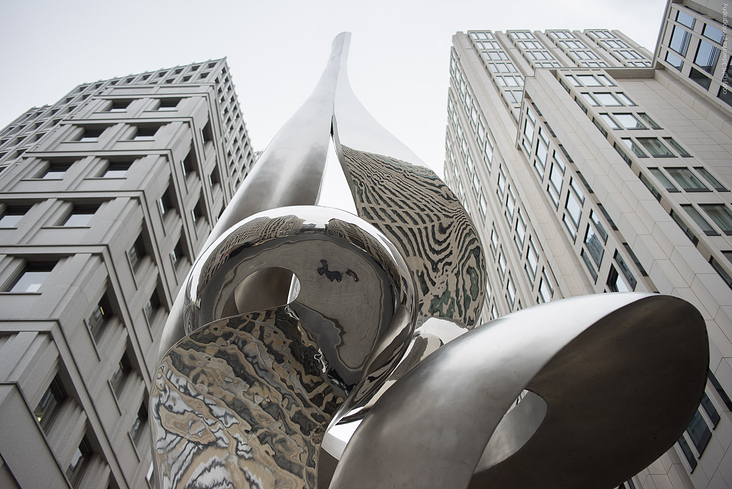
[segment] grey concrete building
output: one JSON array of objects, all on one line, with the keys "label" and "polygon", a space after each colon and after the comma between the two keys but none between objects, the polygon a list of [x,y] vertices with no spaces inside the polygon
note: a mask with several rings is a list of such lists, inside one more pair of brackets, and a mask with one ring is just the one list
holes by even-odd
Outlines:
[{"label": "grey concrete building", "polygon": [[604,29],[528,31],[473,31],[455,34],[451,56],[445,167],[445,180],[458,195],[480,229],[488,257],[488,291],[482,320],[489,320],[535,304],[573,295],[633,290],[677,295],[694,304],[705,318],[710,338],[710,368],[707,389],[694,419],[676,445],[652,465],[625,483],[625,488],[732,488],[732,192],[732,72],[727,44],[727,6],[719,0],[701,3],[684,0],[668,2],[656,50],[652,54],[619,32]]},{"label": "grey concrete building", "polygon": [[211,229],[255,161],[225,58],[80,85],[54,105],[31,109],[0,132],[0,487],[150,488],[151,452],[146,405],[158,354],[158,341],[174,298]]}]

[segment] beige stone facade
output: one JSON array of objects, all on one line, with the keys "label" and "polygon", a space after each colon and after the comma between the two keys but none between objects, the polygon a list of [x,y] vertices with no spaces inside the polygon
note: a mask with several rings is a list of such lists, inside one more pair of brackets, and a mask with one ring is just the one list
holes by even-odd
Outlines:
[{"label": "beige stone facade", "polygon": [[635,290],[675,295],[694,303],[706,320],[710,341],[710,374],[706,391],[696,416],[678,443],[654,464],[624,484],[629,488],[732,488],[732,191],[732,91],[727,75],[730,57],[726,47],[726,9],[721,2],[701,4],[686,1],[668,4],[655,55],[647,51],[619,32],[601,29],[578,31],[473,31],[455,34],[452,51],[446,146],[445,179],[461,199],[481,231],[489,264],[489,292],[482,319],[488,320],[537,303],[580,294]]},{"label": "beige stone facade", "polygon": [[147,400],[165,319],[180,286],[216,220],[255,161],[225,58],[80,85],[51,107],[32,108],[0,132],[0,400],[0,487],[151,488],[151,444],[147,419]]}]

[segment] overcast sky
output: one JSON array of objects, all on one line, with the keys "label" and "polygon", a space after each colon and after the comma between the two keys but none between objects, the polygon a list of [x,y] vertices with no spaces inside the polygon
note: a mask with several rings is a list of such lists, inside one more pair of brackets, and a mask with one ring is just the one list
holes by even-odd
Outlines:
[{"label": "overcast sky", "polygon": [[261,150],[310,93],[324,68],[333,38],[341,31],[353,32],[348,72],[354,92],[375,118],[431,166],[442,168],[450,46],[453,33],[473,29],[506,30],[520,28],[533,30],[602,28],[619,29],[651,51],[655,48],[665,0],[621,0],[495,1],[487,0],[417,1],[241,0],[237,1],[147,0],[108,1],[104,0],[0,0],[0,58],[3,68],[0,80],[0,129],[31,107],[54,103],[78,84],[226,56],[254,149]]}]

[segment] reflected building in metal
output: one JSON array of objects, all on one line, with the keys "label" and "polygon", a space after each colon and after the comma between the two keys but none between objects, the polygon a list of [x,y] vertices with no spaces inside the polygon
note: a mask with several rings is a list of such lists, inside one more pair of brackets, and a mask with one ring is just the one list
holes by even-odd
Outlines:
[{"label": "reflected building in metal", "polygon": [[[645,293],[593,295],[542,304],[479,326],[491,261],[486,260],[478,230],[454,193],[419,159],[373,120],[349,89],[346,64],[350,34],[336,37],[330,58],[316,90],[274,138],[218,222],[186,280],[166,324],[149,404],[158,481],[165,487],[432,488],[455,488],[614,487],[652,462],[677,440],[696,412],[704,387],[710,352],[704,320],[692,304],[675,297]],[[358,216],[315,205],[329,148],[336,153],[353,196]]]},{"label": "reflected building in metal", "polygon": [[445,165],[445,179],[469,212],[486,247],[488,289],[481,319],[488,321],[536,304],[578,295],[619,291],[657,292],[683,298],[701,311],[709,331],[710,357],[708,381],[702,401],[690,425],[669,452],[625,483],[625,488],[732,488],[732,441],[727,434],[732,428],[732,278],[732,182],[731,171],[732,105],[726,4],[683,1],[667,3],[657,44],[652,54],[620,32],[609,29],[476,31],[455,34],[451,54]]}]

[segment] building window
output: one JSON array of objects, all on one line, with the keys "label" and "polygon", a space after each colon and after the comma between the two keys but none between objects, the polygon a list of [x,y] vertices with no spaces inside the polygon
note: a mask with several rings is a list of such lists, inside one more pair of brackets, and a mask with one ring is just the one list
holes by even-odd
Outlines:
[{"label": "building window", "polygon": [[623,104],[618,100],[614,94],[610,93],[595,93],[595,98],[601,102],[605,106],[622,106]]},{"label": "building window", "polygon": [[164,221],[170,211],[173,207],[172,199],[170,194],[171,192],[170,187],[168,187],[161,197],[157,201],[158,208],[160,212],[161,217]]},{"label": "building window", "polygon": [[620,270],[623,275],[627,281],[631,290],[635,290],[637,282],[636,280],[621,254],[616,250],[614,254],[614,259]]},{"label": "building window", "polygon": [[694,17],[683,11],[679,10],[676,16],[676,21],[686,26],[690,29],[693,29],[695,21]]},{"label": "building window", "polygon": [[700,458],[703,453],[711,437],[711,432],[706,422],[698,411],[698,409],[686,431],[695,447]]},{"label": "building window", "polygon": [[615,267],[611,264],[607,282],[608,289],[612,292],[629,292],[630,290],[623,280],[620,277]]},{"label": "building window", "polygon": [[93,452],[90,444],[86,436],[85,436],[77,448],[65,473],[68,479],[74,487],[78,487],[82,477],[85,466],[87,465],[92,456]]},{"label": "building window", "polygon": [[177,270],[180,267],[183,260],[187,256],[184,249],[183,237],[181,236],[174,248],[170,253],[171,261],[175,270]]},{"label": "building window", "polygon": [[720,49],[705,40],[701,40],[694,59],[694,63],[708,73],[713,74],[720,54]]},{"label": "building window", "polygon": [[691,155],[682,148],[673,138],[669,137],[664,137],[663,139],[682,157],[690,157]]},{"label": "building window", "polygon": [[579,224],[580,219],[581,215],[581,204],[572,192],[568,192],[567,202],[566,200],[565,208],[568,212],[568,214],[571,218],[576,228]]},{"label": "building window", "polygon": [[31,205],[5,205],[0,218],[0,228],[15,228],[17,225],[30,209]]},{"label": "building window", "polygon": [[141,234],[133,244],[128,251],[128,256],[132,269],[136,271],[143,258],[147,255],[146,248]]},{"label": "building window", "polygon": [[681,70],[683,66],[683,59],[670,51],[669,50],[666,54],[665,60],[672,66],[680,71],[682,71]]},{"label": "building window", "polygon": [[153,141],[156,133],[161,126],[149,126],[147,127],[137,127],[133,137],[132,136],[132,140],[137,141]]},{"label": "building window", "polygon": [[584,262],[588,271],[589,271],[592,277],[594,283],[596,283],[598,276],[598,274],[591,260],[585,250],[586,249],[581,249],[580,255]]},{"label": "building window", "polygon": [[153,292],[151,296],[145,305],[143,311],[144,314],[149,326],[151,327],[154,325],[159,309],[160,311],[161,305],[157,290],[155,290]]},{"label": "building window", "polygon": [[38,291],[47,277],[48,277],[58,262],[45,262],[39,261],[37,262],[27,262],[17,279],[9,289],[8,292],[19,293],[34,293]]},{"label": "building window", "polygon": [[[732,90],[728,89],[725,85],[722,85],[718,92],[718,97],[723,101],[729,105],[732,105]],[[727,72],[725,75],[725,80],[729,81],[732,77],[730,73],[729,66]],[[732,57],[730,57],[731,62],[732,61]]]},{"label": "building window", "polygon": [[124,178],[127,172],[132,165],[133,161],[112,161],[114,162],[109,162],[102,172],[100,176],[104,178]]},{"label": "building window", "polygon": [[181,100],[180,98],[163,98],[165,99],[160,99],[157,108],[158,111],[173,111],[177,110],[177,107]]},{"label": "building window", "polygon": [[540,282],[538,290],[539,294],[538,299],[537,297],[539,303],[545,303],[551,301],[553,290],[546,276],[545,272],[542,272],[542,278]]},{"label": "building window", "polygon": [[623,113],[619,114],[614,114],[615,119],[621,123],[626,129],[647,129],[633,114],[629,113]]},{"label": "building window", "polygon": [[536,275],[538,266],[538,259],[539,259],[535,244],[534,243],[532,237],[529,237],[527,251],[527,266],[528,266],[526,270],[532,283]]},{"label": "building window", "polygon": [[117,364],[110,380],[112,387],[118,400],[120,398],[127,380],[132,369],[130,361],[126,351]]},{"label": "building window", "polygon": [[[621,138],[626,147],[628,147],[632,151],[635,156],[643,158],[648,157],[640,148],[635,142],[632,138]],[[625,161],[630,165],[630,161]]]},{"label": "building window", "polygon": [[654,157],[672,157],[675,155],[657,138],[637,138],[639,143]]},{"label": "building window", "polygon": [[720,235],[701,215],[691,204],[682,204],[681,206],[698,226],[708,235],[713,236]]},{"label": "building window", "polygon": [[711,83],[711,79],[700,71],[694,68],[690,68],[689,78],[697,83],[705,89],[709,89]]},{"label": "building window", "polygon": [[665,168],[666,170],[674,179],[683,190],[690,192],[709,191],[709,189],[692,173],[690,169],[681,167],[682,168]]},{"label": "building window", "polygon": [[71,209],[63,221],[62,226],[67,227],[87,227],[98,209],[100,205],[81,205],[73,204]]},{"label": "building window", "polygon": [[678,26],[674,26],[669,46],[672,49],[683,57],[685,56],[690,42],[691,36],[689,32],[683,28]]},{"label": "building window", "polygon": [[670,214],[672,218],[692,242],[696,246],[698,243],[698,239],[693,232],[678,215],[677,213],[671,210]]},{"label": "building window", "polygon": [[34,410],[34,415],[44,432],[48,434],[52,422],[54,418],[59,411],[63,403],[67,396],[58,375],[56,375]]},{"label": "building window", "polygon": [[104,332],[106,324],[107,324],[113,315],[108,298],[106,293],[95,307],[87,321],[88,328],[97,344],[100,340]]},{"label": "building window", "polygon": [[147,408],[143,402],[139,409],[131,427],[129,431],[130,436],[137,447],[139,445],[142,435],[145,430],[147,423],[148,416],[147,413]]},{"label": "building window", "polygon": [[649,168],[649,170],[652,174],[662,185],[668,192],[680,192],[659,168]]},{"label": "building window", "polygon": [[722,230],[726,235],[732,235],[732,212],[723,204],[701,204],[700,206],[705,212]]},{"label": "building window", "polygon": [[620,125],[608,114],[604,113],[600,115],[603,121],[609,125],[612,129],[621,129]]},{"label": "building window", "polygon": [[729,190],[717,180],[706,168],[702,167],[695,167],[695,170],[716,190],[722,192],[726,192]]},{"label": "building window", "polygon": [[602,260],[604,253],[604,248],[603,244],[594,230],[592,226],[588,223],[584,241],[586,245],[587,249],[598,267],[601,265]]},{"label": "building window", "polygon": [[192,147],[191,149],[184,159],[181,162],[182,169],[184,177],[191,173],[195,173],[197,170],[197,160],[195,155],[195,151]]},{"label": "building window", "polygon": [[95,127],[91,128],[85,128],[84,127],[77,140],[79,142],[97,142],[106,128],[107,127]]},{"label": "building window", "polygon": [[499,266],[499,270],[501,274],[502,277],[505,276],[507,264],[506,259],[504,255],[502,249],[499,253],[498,259],[497,261]]},{"label": "building window", "polygon": [[50,180],[57,180],[63,178],[67,170],[71,167],[72,163],[50,163],[41,174],[39,177],[43,179]]},{"label": "building window", "polygon": [[696,468],[697,464],[696,459],[691,450],[683,434],[678,441],[679,446],[683,454],[689,465],[692,472]]},{"label": "building window", "polygon": [[133,100],[125,99],[116,99],[111,101],[108,107],[107,112],[125,112]]}]

